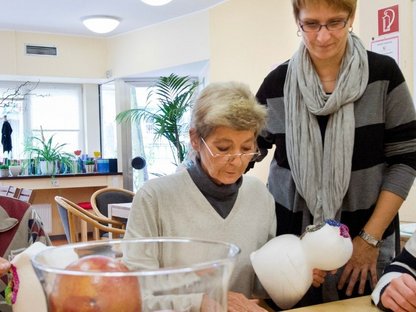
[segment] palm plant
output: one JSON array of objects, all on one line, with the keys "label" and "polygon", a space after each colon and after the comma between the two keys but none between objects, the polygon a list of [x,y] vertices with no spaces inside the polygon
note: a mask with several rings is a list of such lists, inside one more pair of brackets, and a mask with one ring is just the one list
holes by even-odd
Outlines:
[{"label": "palm plant", "polygon": [[[191,108],[193,96],[199,84],[197,81],[193,81],[189,76],[179,76],[171,73],[169,76],[161,76],[151,88],[147,98],[147,102],[145,108],[134,108],[119,113],[116,118],[117,122],[129,121],[133,122],[142,120],[152,122],[154,126],[155,139],[162,137],[166,138],[170,145],[175,161],[176,166],[184,160],[186,153],[186,147],[183,141],[181,141],[181,135],[188,126],[183,121],[184,114]],[[149,110],[150,101],[156,98],[158,102],[158,107],[156,111]]]}]

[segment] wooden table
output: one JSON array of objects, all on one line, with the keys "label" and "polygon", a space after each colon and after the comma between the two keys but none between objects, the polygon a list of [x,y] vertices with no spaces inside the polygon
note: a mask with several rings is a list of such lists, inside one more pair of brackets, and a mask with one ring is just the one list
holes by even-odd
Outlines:
[{"label": "wooden table", "polygon": [[370,296],[364,296],[355,298],[331,302],[322,304],[299,308],[295,309],[287,310],[285,311],[308,312],[332,312],[336,311],[337,312],[374,312],[381,311],[377,307],[372,304]]},{"label": "wooden table", "polygon": [[[128,218],[132,203],[130,202],[128,203],[123,203],[109,204],[108,207],[108,216],[111,220],[114,217],[123,218],[127,219]],[[109,238],[112,239],[112,233],[109,233]],[[110,228],[113,225],[109,224]]]},{"label": "wooden table", "polygon": [[108,207],[108,217],[110,218],[115,217],[126,218],[127,220],[131,207],[132,203],[130,201],[129,203],[125,203],[109,204]]}]

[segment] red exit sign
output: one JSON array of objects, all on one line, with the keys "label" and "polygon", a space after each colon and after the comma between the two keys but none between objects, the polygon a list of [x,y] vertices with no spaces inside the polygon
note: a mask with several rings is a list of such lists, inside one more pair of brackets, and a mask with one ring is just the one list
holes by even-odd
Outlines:
[{"label": "red exit sign", "polygon": [[378,36],[399,31],[399,8],[398,4],[393,6],[389,7],[378,10]]}]

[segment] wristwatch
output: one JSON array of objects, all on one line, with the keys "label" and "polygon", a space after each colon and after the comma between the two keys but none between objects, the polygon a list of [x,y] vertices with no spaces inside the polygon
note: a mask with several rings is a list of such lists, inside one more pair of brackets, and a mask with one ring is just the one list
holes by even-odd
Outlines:
[{"label": "wristwatch", "polygon": [[366,242],[370,245],[377,248],[380,247],[380,246],[383,241],[384,240],[378,240],[374,237],[371,235],[367,233],[363,230],[361,230],[358,235]]}]

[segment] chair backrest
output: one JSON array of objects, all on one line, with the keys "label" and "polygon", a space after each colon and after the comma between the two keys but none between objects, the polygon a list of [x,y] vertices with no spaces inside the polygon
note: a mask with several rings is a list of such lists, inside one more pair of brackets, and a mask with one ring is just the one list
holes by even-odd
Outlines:
[{"label": "chair backrest", "polygon": [[16,195],[19,191],[19,188],[14,187],[16,186],[5,185],[1,185],[0,188],[0,196],[16,197]]},{"label": "chair backrest", "polygon": [[110,219],[101,217],[94,214],[84,209],[78,205],[67,199],[60,196],[55,196],[55,200],[58,206],[58,209],[67,239],[69,243],[74,243],[79,241],[78,236],[76,224],[77,222],[77,218],[86,222],[92,225],[93,228],[119,235],[119,236],[124,234],[126,230],[115,227],[109,227],[108,224],[113,224],[118,226],[120,222],[114,222]]},{"label": "chair backrest", "polygon": [[[43,223],[39,216],[32,208],[30,204],[14,198],[6,196],[0,196],[0,257],[7,257],[10,253],[19,249],[25,248],[37,241],[39,241],[47,245],[52,245],[48,235],[44,230]],[[15,221],[14,224],[10,222]]]},{"label": "chair backrest", "polygon": [[18,189],[17,190],[15,196],[17,198],[20,200],[27,202],[32,203],[34,193],[32,189],[22,188]]},{"label": "chair backrest", "polygon": [[107,188],[100,189],[93,193],[91,197],[91,205],[95,213],[100,216],[104,217],[108,217],[108,205],[115,203],[125,203],[132,202],[134,197],[135,193],[129,190],[119,188],[105,187]]}]

